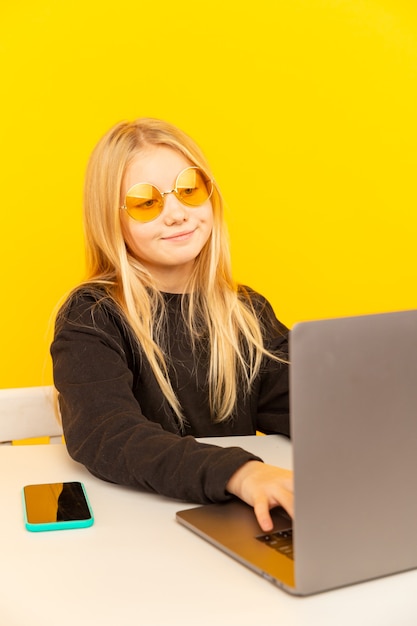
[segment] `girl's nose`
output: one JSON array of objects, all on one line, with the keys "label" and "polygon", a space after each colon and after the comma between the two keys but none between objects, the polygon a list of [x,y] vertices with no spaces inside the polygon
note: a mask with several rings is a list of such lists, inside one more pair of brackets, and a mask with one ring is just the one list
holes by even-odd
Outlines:
[{"label": "girl's nose", "polygon": [[164,219],[168,225],[170,224],[187,221],[188,217],[188,211],[187,207],[178,200],[174,193],[170,193],[165,196],[165,204],[163,212]]}]

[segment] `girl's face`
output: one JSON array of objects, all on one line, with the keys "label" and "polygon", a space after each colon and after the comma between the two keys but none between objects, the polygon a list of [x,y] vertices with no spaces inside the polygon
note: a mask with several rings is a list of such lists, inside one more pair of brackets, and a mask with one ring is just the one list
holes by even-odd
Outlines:
[{"label": "girl's face", "polygon": [[[152,221],[144,223],[136,221],[129,216],[125,210],[120,211],[123,235],[130,252],[149,270],[160,290],[173,293],[182,293],[191,274],[195,260],[210,237],[213,225],[213,211],[210,199],[198,207],[189,207],[183,204],[172,193],[164,196],[165,203],[162,213]],[[144,182],[153,184],[163,192],[173,190],[178,174],[184,169],[193,165],[180,153],[166,146],[154,146],[136,155],[126,170],[123,180],[121,192],[121,205],[123,205],[127,191],[135,184]]]}]

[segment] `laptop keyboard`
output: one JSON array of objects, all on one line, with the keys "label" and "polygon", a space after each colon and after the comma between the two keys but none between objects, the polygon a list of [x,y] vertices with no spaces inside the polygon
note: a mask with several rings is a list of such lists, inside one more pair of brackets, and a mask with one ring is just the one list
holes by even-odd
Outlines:
[{"label": "laptop keyboard", "polygon": [[261,535],[256,537],[258,540],[284,555],[293,560],[293,542],[292,538],[293,536],[292,529],[288,529],[286,530],[273,532],[265,535]]}]

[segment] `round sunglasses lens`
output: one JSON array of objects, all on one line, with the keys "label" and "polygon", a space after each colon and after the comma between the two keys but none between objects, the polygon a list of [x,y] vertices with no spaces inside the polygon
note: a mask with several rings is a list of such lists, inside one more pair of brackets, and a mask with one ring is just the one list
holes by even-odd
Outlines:
[{"label": "round sunglasses lens", "polygon": [[191,167],[184,170],[178,177],[176,187],[178,197],[184,204],[197,207],[201,205],[209,199],[212,193],[212,182],[205,179],[205,176],[200,169]]},{"label": "round sunglasses lens", "polygon": [[128,191],[125,203],[128,215],[139,222],[148,222],[153,220],[161,214],[163,207],[163,199],[157,188],[152,185],[144,183],[141,183],[134,186]]}]

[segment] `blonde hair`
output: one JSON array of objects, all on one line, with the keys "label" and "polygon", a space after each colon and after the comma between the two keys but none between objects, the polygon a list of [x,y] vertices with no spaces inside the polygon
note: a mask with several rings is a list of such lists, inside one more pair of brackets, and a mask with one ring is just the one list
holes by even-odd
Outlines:
[{"label": "blonde hair", "polygon": [[[200,149],[189,136],[167,122],[150,118],[144,118],[131,122],[122,122],[113,127],[99,142],[91,155],[86,174],[84,204],[84,217],[87,265],[87,283],[103,286],[122,311],[151,367],[161,389],[178,419],[180,426],[184,426],[184,419],[180,405],[170,382],[163,334],[165,314],[164,299],[156,287],[151,274],[129,251],[124,241],[120,217],[120,192],[125,171],[134,156],[149,146],[161,145],[169,147],[184,155],[192,164],[201,168],[208,178],[213,178],[208,164]],[[263,344],[262,330],[248,294],[237,286],[232,277],[228,237],[223,216],[223,200],[215,182],[211,200],[213,209],[213,228],[209,239],[195,261],[194,269],[187,288],[187,305],[182,308],[194,344],[203,334],[209,341],[208,389],[212,418],[216,423],[232,417],[239,391],[249,391],[261,365],[262,357],[268,353]]]}]

